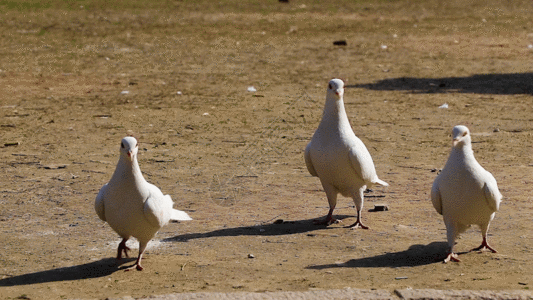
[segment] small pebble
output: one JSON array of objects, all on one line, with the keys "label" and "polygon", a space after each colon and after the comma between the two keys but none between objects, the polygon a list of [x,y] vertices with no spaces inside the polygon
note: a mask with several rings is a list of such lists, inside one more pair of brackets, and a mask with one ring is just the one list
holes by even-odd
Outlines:
[{"label": "small pebble", "polygon": [[347,41],[345,40],[338,40],[336,41],[335,42],[334,40],[333,45],[340,46],[345,46],[347,45]]},{"label": "small pebble", "polygon": [[252,254],[248,254],[248,258],[252,259],[256,257]]},{"label": "small pebble", "polygon": [[374,211],[388,211],[389,209],[388,205],[386,204],[376,204],[374,207]]}]

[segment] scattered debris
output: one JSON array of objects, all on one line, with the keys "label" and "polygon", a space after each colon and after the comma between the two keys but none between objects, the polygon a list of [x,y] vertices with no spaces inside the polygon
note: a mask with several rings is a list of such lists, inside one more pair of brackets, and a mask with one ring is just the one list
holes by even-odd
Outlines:
[{"label": "scattered debris", "polygon": [[449,107],[447,103],[445,103],[440,106],[438,107],[442,109],[447,109]]},{"label": "scattered debris", "polygon": [[345,40],[337,40],[339,41],[335,41],[334,40],[333,45],[340,46],[345,46],[347,45],[347,41]]},{"label": "scattered debris", "polygon": [[290,28],[286,33],[286,34],[290,34],[295,32],[299,29],[298,28],[297,26],[290,26]]},{"label": "scattered debris", "polygon": [[248,258],[252,259],[256,257],[252,254],[248,254]]},{"label": "scattered debris", "polygon": [[248,92],[256,92],[257,91],[253,86],[249,86],[247,89]]},{"label": "scattered debris", "polygon": [[4,143],[5,148],[6,147],[13,146],[19,146],[20,144],[20,142],[16,141],[18,142],[8,142]]},{"label": "scattered debris", "polygon": [[45,169],[63,169],[67,167],[67,164],[49,164],[47,165],[43,165],[41,166]]}]

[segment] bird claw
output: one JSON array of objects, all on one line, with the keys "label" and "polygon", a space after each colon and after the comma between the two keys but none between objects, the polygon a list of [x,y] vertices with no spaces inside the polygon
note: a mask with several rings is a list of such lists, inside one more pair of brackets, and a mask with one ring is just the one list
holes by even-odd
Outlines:
[{"label": "bird claw", "polygon": [[357,221],[351,225],[344,227],[347,228],[354,229],[358,228],[365,229],[369,229],[369,227],[365,225],[360,221],[359,220]]},{"label": "bird claw", "polygon": [[124,272],[127,272],[131,270],[135,269],[139,271],[142,271],[144,269],[140,264],[136,263],[136,264],[132,266],[125,269],[124,268]]},{"label": "bird claw", "polygon": [[488,250],[492,252],[493,253],[497,253],[497,250],[494,249],[488,245],[483,245],[483,244],[478,247],[470,250],[470,252],[477,251],[481,253],[482,252],[484,252],[484,250]]},{"label": "bird claw", "polygon": [[461,262],[461,260],[459,259],[457,254],[452,252],[451,253],[450,252],[444,260],[443,263],[446,263],[450,261],[459,262]]}]

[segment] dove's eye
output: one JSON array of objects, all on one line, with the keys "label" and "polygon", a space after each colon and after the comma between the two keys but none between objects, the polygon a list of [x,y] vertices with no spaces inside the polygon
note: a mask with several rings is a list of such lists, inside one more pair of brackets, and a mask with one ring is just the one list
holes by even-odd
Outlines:
[{"label": "dove's eye", "polygon": [[467,132],[465,132],[464,131],[463,136],[466,136],[467,134]]},{"label": "dove's eye", "polygon": [[121,144],[121,148],[124,148],[124,144],[122,142]]},{"label": "dove's eye", "polygon": [[328,86],[329,89],[332,89],[332,85],[330,83]]}]

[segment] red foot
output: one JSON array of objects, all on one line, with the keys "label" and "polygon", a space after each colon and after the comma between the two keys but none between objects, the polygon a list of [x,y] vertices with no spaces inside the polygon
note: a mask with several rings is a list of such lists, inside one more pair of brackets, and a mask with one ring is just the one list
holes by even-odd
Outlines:
[{"label": "red foot", "polygon": [[482,244],[478,247],[471,250],[469,251],[478,251],[482,252],[484,250],[489,250],[493,253],[497,253],[497,251],[489,245],[488,244],[486,240],[483,240]]},{"label": "red foot", "polygon": [[446,258],[445,258],[443,262],[446,263],[450,261],[458,262],[462,261],[457,257],[459,256],[455,253],[452,252],[448,254]]},{"label": "red foot", "polygon": [[139,270],[137,271],[142,271],[144,268],[138,263],[136,263],[136,264],[130,267],[125,269],[124,271],[126,272],[131,270],[134,269]]},{"label": "red foot", "polygon": [[355,229],[356,228],[369,229],[369,227],[365,225],[359,220],[356,221],[356,222],[351,225],[346,227],[347,228]]}]

